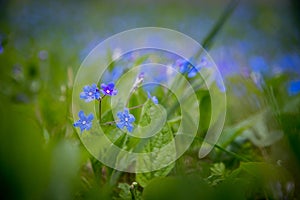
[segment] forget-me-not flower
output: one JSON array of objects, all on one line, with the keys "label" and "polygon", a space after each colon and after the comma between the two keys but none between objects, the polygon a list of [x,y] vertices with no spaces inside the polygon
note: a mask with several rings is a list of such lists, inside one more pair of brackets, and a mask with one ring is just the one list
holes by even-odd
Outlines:
[{"label": "forget-me-not flower", "polygon": [[97,88],[96,84],[92,84],[91,86],[88,85],[83,88],[83,92],[80,93],[80,97],[81,99],[85,99],[86,102],[89,102],[93,100],[99,100],[100,98],[100,93],[98,87]]},{"label": "forget-me-not flower", "polygon": [[106,85],[107,84],[102,83],[101,86],[102,90],[101,88],[101,92],[105,95],[111,96],[116,95],[118,91],[115,89],[114,90],[115,86],[114,83],[110,83]]},{"label": "forget-me-not flower", "polygon": [[90,130],[92,126],[92,121],[94,117],[92,113],[87,116],[86,117],[84,113],[81,109],[81,111],[79,111],[78,116],[79,116],[79,120],[73,124],[75,128],[76,127],[79,127],[81,131],[81,132],[85,130]]},{"label": "forget-me-not flower", "polygon": [[129,112],[128,108],[124,108],[124,112],[120,111],[117,113],[118,119],[119,117],[119,121],[116,124],[118,128],[123,129],[125,126],[129,132],[132,132],[133,131],[133,127],[132,123],[135,121],[135,117],[131,114]]},{"label": "forget-me-not flower", "polygon": [[297,81],[290,81],[288,85],[288,92],[290,96],[296,95],[300,93],[300,80],[295,80]]},{"label": "forget-me-not flower", "polygon": [[199,70],[195,67],[188,61],[183,59],[178,59],[175,64],[175,65],[179,67],[179,71],[184,74],[188,74],[187,75],[188,78],[192,78],[192,77],[196,76]]}]

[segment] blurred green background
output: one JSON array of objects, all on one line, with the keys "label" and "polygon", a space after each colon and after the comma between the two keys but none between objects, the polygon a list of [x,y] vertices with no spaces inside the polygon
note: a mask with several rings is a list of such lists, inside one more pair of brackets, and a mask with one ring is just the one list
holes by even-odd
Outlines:
[{"label": "blurred green background", "polygon": [[[270,0],[258,1],[241,1],[226,20],[220,24],[214,35],[213,30],[230,1],[167,1],[132,0],[128,1],[43,1],[16,0],[10,1],[0,0],[0,7],[0,151],[0,199],[122,199],[131,198],[130,185],[135,179],[134,174],[121,174],[115,182],[113,178],[117,172],[107,168],[91,157],[81,144],[74,127],[70,111],[72,87],[77,70],[83,60],[97,44],[112,35],[133,28],[149,26],[169,28],[186,34],[205,46],[221,71],[227,87],[228,108],[226,125],[218,147],[206,158],[201,160],[197,158],[197,149],[191,148],[178,162],[169,176],[163,180],[158,180],[144,189],[139,186],[135,189],[138,194],[136,198],[155,199],[161,198],[214,199],[222,198],[241,199],[291,199],[299,197],[300,185],[299,178],[300,150],[299,146],[300,114],[299,84],[300,76],[299,31],[299,1]],[[254,132],[265,138],[268,145],[259,145],[250,135]],[[275,183],[262,191],[255,183],[267,186],[270,182]],[[258,114],[268,109],[268,116]],[[277,131],[284,134],[277,140]],[[251,187],[251,191],[244,190]]]}]

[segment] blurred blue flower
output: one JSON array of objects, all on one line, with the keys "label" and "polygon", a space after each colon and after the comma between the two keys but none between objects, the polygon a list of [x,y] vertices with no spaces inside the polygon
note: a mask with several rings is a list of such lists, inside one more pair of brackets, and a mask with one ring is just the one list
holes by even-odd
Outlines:
[{"label": "blurred blue flower", "polygon": [[178,59],[175,63],[176,66],[179,67],[179,71],[182,73],[186,73],[187,72],[189,67],[187,66],[189,66],[189,62],[187,60],[183,59]]},{"label": "blurred blue flower", "polygon": [[135,117],[131,114],[129,112],[128,108],[124,108],[124,112],[119,111],[117,114],[117,115],[119,119],[119,120],[116,124],[118,128],[123,129],[125,126],[129,132],[132,132],[133,128],[132,122],[133,123],[135,121]]},{"label": "blurred blue flower", "polygon": [[100,93],[98,87],[97,88],[96,84],[92,84],[91,86],[87,85],[88,86],[84,86],[83,90],[84,91],[80,93],[80,97],[81,99],[85,99],[86,102],[89,102],[93,100],[97,100],[101,98],[100,95]]},{"label": "blurred blue flower", "polygon": [[103,82],[113,81],[116,82],[122,74],[124,69],[124,68],[120,66],[116,66],[111,70],[113,71],[107,71],[109,70],[105,71],[105,72],[103,76]]},{"label": "blurred blue flower", "polygon": [[192,66],[192,64],[188,61],[183,59],[179,59],[175,62],[175,66],[179,67],[179,71],[184,74],[187,74],[188,78],[191,78],[197,75],[198,71],[199,71],[201,66],[200,65],[198,70],[196,67]]},{"label": "blurred blue flower", "polygon": [[290,81],[288,85],[288,92],[290,96],[296,95],[300,93],[300,80],[295,80],[297,81]]},{"label": "blurred blue flower", "polygon": [[79,120],[73,124],[75,128],[76,127],[79,127],[81,131],[81,132],[85,130],[90,130],[92,126],[92,121],[94,117],[92,113],[87,116],[86,117],[84,113],[82,110],[78,113],[79,119]]},{"label": "blurred blue flower", "polygon": [[114,83],[110,83],[107,85],[103,83],[101,85],[102,90],[101,88],[101,92],[105,95],[112,96],[116,95],[118,91],[115,89],[113,88],[115,87]]},{"label": "blurred blue flower", "polygon": [[156,96],[151,96],[150,92],[148,90],[147,95],[149,99],[151,99],[154,104],[158,104],[158,100]]},{"label": "blurred blue flower", "polygon": [[189,69],[188,73],[187,77],[188,75],[188,79],[189,78],[195,77],[198,73],[198,69],[197,69],[194,67],[193,67]]},{"label": "blurred blue flower", "polygon": [[253,71],[257,73],[258,72],[263,73],[267,73],[268,71],[268,67],[269,69],[268,65],[265,60],[262,56],[254,56],[250,58],[249,63],[250,66]]},{"label": "blurred blue flower", "polygon": [[298,67],[300,64],[300,55],[296,53],[290,53],[279,57],[276,61],[275,59],[275,65],[276,65],[282,69],[284,71],[291,72],[295,72],[299,74],[300,72],[300,68]]}]

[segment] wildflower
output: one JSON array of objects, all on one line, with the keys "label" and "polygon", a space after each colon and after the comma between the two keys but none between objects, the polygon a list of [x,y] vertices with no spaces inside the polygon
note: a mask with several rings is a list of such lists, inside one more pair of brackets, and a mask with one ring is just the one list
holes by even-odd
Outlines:
[{"label": "wildflower", "polygon": [[189,69],[188,76],[188,78],[191,78],[197,75],[198,71],[195,67],[191,67],[193,68]]},{"label": "wildflower", "polygon": [[189,61],[182,59],[178,59],[176,62],[176,66],[180,67],[179,68],[179,71],[184,74],[187,73],[188,78],[191,78],[197,75],[198,71],[198,69],[192,65]]},{"label": "wildflower", "polygon": [[81,99],[85,99],[86,102],[89,102],[93,100],[97,100],[100,99],[100,93],[98,87],[97,88],[96,84],[92,84],[91,86],[88,85],[83,88],[83,92],[80,93],[80,97]]},{"label": "wildflower", "polygon": [[182,59],[178,59],[175,64],[175,65],[179,67],[179,71],[182,73],[186,73],[188,70],[189,62],[186,60]]},{"label": "wildflower", "polygon": [[206,57],[202,57],[199,65],[202,67],[208,67],[209,66],[209,62],[207,58]]},{"label": "wildflower", "polygon": [[133,123],[135,121],[135,117],[131,114],[129,112],[128,108],[124,108],[124,112],[119,111],[117,114],[118,118],[119,118],[119,122],[116,123],[117,127],[121,129],[123,129],[125,126],[129,132],[132,132],[133,128],[132,122]]},{"label": "wildflower", "polygon": [[101,92],[105,95],[112,96],[116,95],[118,91],[115,89],[113,88],[115,87],[114,83],[110,83],[107,85],[103,83],[101,85],[102,90],[101,88]]},{"label": "wildflower", "polygon": [[254,71],[256,73],[261,73],[263,74],[268,73],[269,66],[268,65],[264,58],[260,56],[254,56],[249,59],[249,64],[253,72]]},{"label": "wildflower", "polygon": [[76,127],[79,127],[81,131],[81,132],[85,130],[90,130],[92,126],[92,121],[94,117],[92,113],[87,116],[86,117],[84,113],[82,110],[78,113],[79,119],[79,120],[73,124],[75,128]]},{"label": "wildflower", "polygon": [[113,82],[117,81],[122,74],[123,72],[123,68],[120,66],[115,66],[110,72],[109,70],[105,71],[105,72],[103,76],[103,82],[108,82],[110,80],[115,81]]},{"label": "wildflower", "polygon": [[300,80],[296,80],[298,81],[290,81],[288,87],[288,92],[290,96],[296,95],[300,93]]},{"label": "wildflower", "polygon": [[150,92],[148,90],[147,94],[149,99],[151,99],[154,104],[158,104],[158,100],[156,96],[151,96]]}]

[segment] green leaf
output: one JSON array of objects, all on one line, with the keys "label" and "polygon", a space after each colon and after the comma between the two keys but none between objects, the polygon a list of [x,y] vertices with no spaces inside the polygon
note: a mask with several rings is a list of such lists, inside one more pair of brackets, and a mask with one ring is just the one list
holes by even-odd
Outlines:
[{"label": "green leaf", "polygon": [[159,132],[162,127],[165,123],[166,122],[167,114],[165,110],[161,105],[157,105],[152,102],[152,101],[148,99],[144,105],[141,113],[141,117],[138,125],[134,130],[133,135],[137,137],[147,138],[150,137],[156,133]]},{"label": "green leaf", "polygon": [[[259,196],[262,198],[266,198],[266,196],[272,199],[279,199],[282,197],[278,196],[278,192],[286,193],[285,189],[289,185],[293,185],[293,179],[290,173],[284,168],[277,165],[273,165],[268,163],[262,162],[248,162],[246,163],[241,163],[240,167],[232,172],[227,178],[226,181],[228,183],[235,184],[239,184],[244,187],[248,194],[255,195],[259,198]],[[280,188],[277,187],[280,186]]]},{"label": "green leaf", "polygon": [[[166,123],[161,131],[149,140],[145,147],[143,151],[145,153],[149,153],[149,157],[145,159],[141,159],[137,160],[137,164],[145,169],[152,170],[150,169],[158,166],[162,166],[167,165],[167,166],[155,171],[143,173],[139,173],[136,175],[136,179],[139,184],[144,187],[149,183],[149,181],[156,177],[163,177],[168,175],[175,165],[175,163],[170,163],[173,159],[176,153],[175,145],[173,141],[173,136],[168,125]],[[165,148],[164,146],[168,144]]]},{"label": "green leaf", "polygon": [[130,200],[132,199],[131,196],[130,189],[130,185],[126,183],[119,183],[118,186],[119,190],[120,188],[119,197],[121,197],[117,199]]}]

